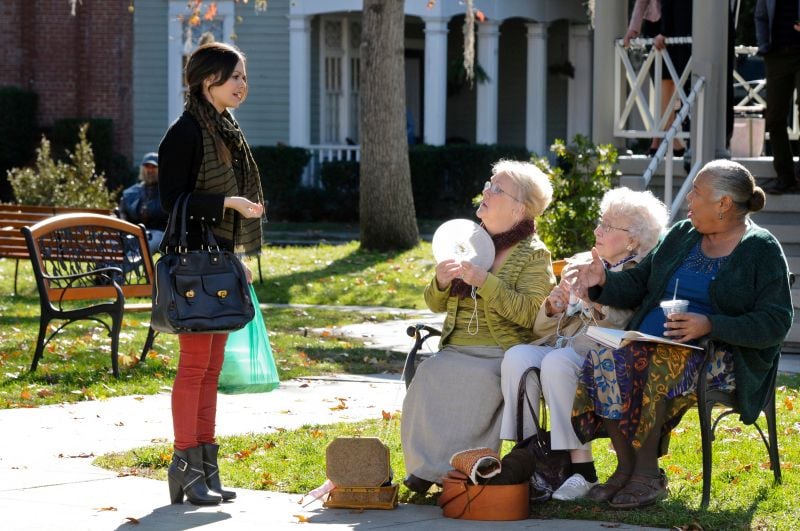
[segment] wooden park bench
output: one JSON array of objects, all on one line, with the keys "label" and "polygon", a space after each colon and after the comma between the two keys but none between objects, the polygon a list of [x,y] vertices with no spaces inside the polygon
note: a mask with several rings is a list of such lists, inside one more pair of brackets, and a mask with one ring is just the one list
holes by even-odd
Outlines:
[{"label": "wooden park bench", "polygon": [[22,227],[30,226],[38,222],[56,215],[67,213],[92,213],[104,215],[110,215],[112,210],[104,209],[63,207],[32,205],[16,205],[0,204],[0,258],[15,259],[13,294],[17,293],[18,286],[19,260],[28,260],[29,256],[28,249],[21,231]]},{"label": "wooden park bench", "polygon": [[[154,270],[144,227],[106,215],[81,212],[54,215],[22,229],[39,293],[41,311],[39,331],[31,371],[35,370],[47,344],[64,328],[71,323],[80,320],[94,320],[104,325],[110,334],[112,371],[116,378],[119,374],[117,357],[123,312],[148,312],[152,309],[150,298],[153,290]],[[155,333],[150,326],[140,359],[144,360],[152,345]],[[147,303],[126,303],[128,297],[147,297]],[[48,335],[48,325],[53,320],[60,320],[64,322]],[[110,316],[111,324],[97,316],[104,314]]]}]

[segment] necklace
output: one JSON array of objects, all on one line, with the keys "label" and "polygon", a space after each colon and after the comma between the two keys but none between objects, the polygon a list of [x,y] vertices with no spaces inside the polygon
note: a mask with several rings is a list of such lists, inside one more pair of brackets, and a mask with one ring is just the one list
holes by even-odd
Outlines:
[{"label": "necklace", "polygon": [[628,262],[632,260],[636,257],[636,254],[634,253],[620,260],[614,264],[610,264],[607,260],[603,259],[603,262],[607,269],[613,269]]}]

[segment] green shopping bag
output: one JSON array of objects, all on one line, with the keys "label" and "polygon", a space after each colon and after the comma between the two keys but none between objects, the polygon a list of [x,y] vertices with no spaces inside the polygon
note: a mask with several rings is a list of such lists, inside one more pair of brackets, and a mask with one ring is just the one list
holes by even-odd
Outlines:
[{"label": "green shopping bag", "polygon": [[229,394],[244,393],[267,392],[279,387],[279,378],[270,345],[266,327],[253,286],[250,285],[251,298],[256,310],[254,318],[243,328],[229,334],[224,354],[224,360],[218,383],[218,391]]}]

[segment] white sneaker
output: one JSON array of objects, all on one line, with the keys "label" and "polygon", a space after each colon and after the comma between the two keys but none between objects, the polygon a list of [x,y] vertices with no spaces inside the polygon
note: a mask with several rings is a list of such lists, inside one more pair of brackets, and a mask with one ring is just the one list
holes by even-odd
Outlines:
[{"label": "white sneaker", "polygon": [[582,475],[576,473],[571,476],[552,494],[552,498],[561,501],[571,501],[585,496],[591,488],[598,484],[598,481],[589,483]]}]

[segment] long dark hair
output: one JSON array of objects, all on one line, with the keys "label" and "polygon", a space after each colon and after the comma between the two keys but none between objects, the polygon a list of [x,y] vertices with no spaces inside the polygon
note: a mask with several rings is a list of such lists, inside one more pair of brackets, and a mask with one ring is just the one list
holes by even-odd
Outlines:
[{"label": "long dark hair", "polygon": [[219,86],[228,81],[239,61],[245,62],[245,56],[234,47],[224,43],[210,42],[199,47],[190,55],[185,71],[186,81],[191,95],[201,98],[203,93],[203,81],[212,76],[218,78],[210,86]]},{"label": "long dark hair", "polygon": [[[245,62],[244,55],[234,47],[224,43],[214,42],[209,42],[198,47],[190,56],[185,69],[186,82],[189,89],[189,97],[201,102],[205,100],[203,92],[203,82],[210,77],[217,79],[209,85],[209,88],[225,84],[231,77],[239,61]],[[230,166],[232,157],[229,149],[217,131],[215,125],[211,120],[198,117],[203,125],[209,132],[214,139],[217,154],[221,161]]]}]

